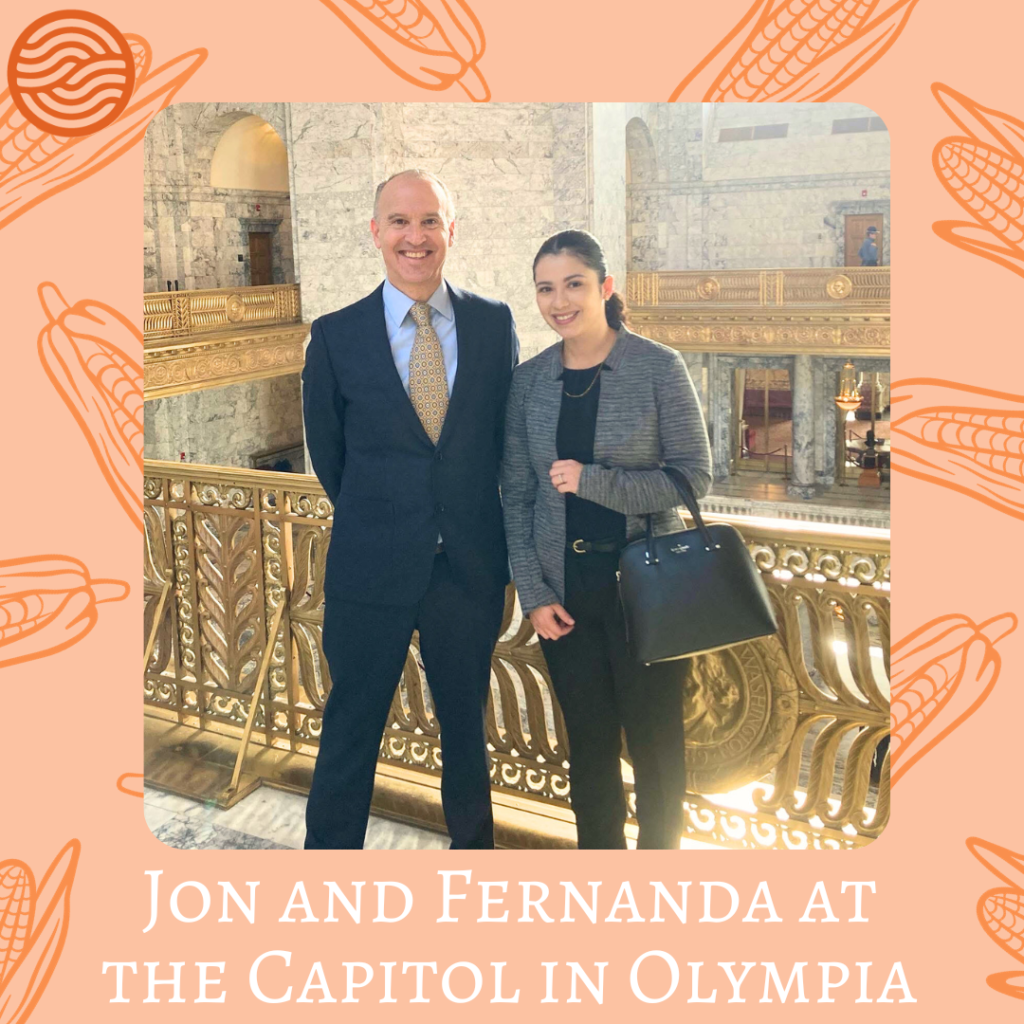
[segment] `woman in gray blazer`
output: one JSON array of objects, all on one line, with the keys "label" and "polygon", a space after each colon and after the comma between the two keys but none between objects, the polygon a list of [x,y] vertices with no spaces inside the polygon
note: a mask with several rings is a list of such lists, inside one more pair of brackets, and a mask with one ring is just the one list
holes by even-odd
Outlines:
[{"label": "woman in gray blazer", "polygon": [[672,349],[629,332],[623,324],[623,301],[614,289],[599,242],[585,231],[564,231],[546,240],[533,262],[539,310],[561,340],[516,369],[508,399],[502,485],[505,525],[513,572],[523,610],[537,631],[566,725],[570,747],[571,794],[580,848],[625,848],[624,826],[627,815],[620,762],[623,727],[633,766],[640,848],[678,848],[682,832],[685,771],[682,707],[685,660],[644,666],[629,656],[618,598],[616,572],[620,548],[643,532],[645,514],[652,514],[657,534],[682,529],[679,491],[660,467],[670,465],[684,473],[698,498],[706,493],[711,483],[710,447],[699,402],[682,357]]}]

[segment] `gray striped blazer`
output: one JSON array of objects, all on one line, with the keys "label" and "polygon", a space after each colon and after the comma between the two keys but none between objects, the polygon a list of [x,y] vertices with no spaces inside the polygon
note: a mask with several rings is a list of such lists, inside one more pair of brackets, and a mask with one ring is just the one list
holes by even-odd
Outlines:
[{"label": "gray striped blazer", "polygon": [[[594,448],[594,463],[583,467],[577,495],[626,514],[628,539],[641,535],[646,527],[642,515],[655,512],[654,528],[657,535],[682,529],[677,488],[659,467],[670,464],[685,474],[698,498],[706,494],[712,481],[710,447],[700,404],[682,356],[674,350],[621,328],[602,372]],[[513,574],[524,613],[546,604],[564,602],[565,499],[550,483],[549,468],[557,460],[556,435],[562,396],[561,343],[556,343],[516,369],[508,398],[502,481],[505,528]]]}]

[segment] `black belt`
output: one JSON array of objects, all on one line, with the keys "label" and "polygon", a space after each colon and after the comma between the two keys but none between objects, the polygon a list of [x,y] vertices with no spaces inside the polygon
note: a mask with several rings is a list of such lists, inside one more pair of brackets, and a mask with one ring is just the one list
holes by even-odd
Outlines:
[{"label": "black belt", "polygon": [[577,554],[599,553],[604,554],[616,554],[620,552],[623,546],[621,542],[613,541],[602,542],[598,541],[586,541],[582,539],[577,539],[567,544],[568,549]]}]

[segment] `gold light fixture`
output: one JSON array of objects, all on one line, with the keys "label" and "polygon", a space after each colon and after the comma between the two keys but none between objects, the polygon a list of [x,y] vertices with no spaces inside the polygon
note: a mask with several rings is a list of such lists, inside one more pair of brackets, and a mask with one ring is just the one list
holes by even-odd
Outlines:
[{"label": "gold light fixture", "polygon": [[854,411],[861,405],[862,397],[858,386],[854,363],[847,361],[841,370],[839,392],[834,398],[835,404],[839,409],[849,413]]}]

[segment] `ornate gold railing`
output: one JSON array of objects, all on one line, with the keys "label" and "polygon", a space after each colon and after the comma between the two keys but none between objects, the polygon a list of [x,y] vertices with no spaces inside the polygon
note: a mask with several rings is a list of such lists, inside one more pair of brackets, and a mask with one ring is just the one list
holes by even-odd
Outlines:
[{"label": "ornate gold railing", "polygon": [[151,293],[144,293],[144,341],[146,345],[168,339],[240,329],[296,323],[301,320],[300,294],[298,284]]},{"label": "ornate gold railing", "polygon": [[150,399],[243,381],[301,372],[303,362],[303,345],[309,327],[301,321],[299,285],[273,285],[257,287],[169,292],[144,294],[144,396]]},{"label": "ornate gold railing", "polygon": [[[689,779],[688,831],[713,843],[754,848],[861,845],[880,833],[889,818],[887,754],[880,779],[872,780],[871,757],[888,730],[889,534],[878,530],[826,528],[735,517],[773,596],[781,625],[779,636],[695,659],[685,701]],[[268,624],[283,601],[285,610],[270,658],[269,686],[257,704],[253,741],[267,781],[301,791],[307,784],[330,680],[321,640],[324,571],[333,507],[313,477],[156,462],[145,463],[145,626],[156,642],[144,673],[144,699],[148,716],[147,777],[163,787],[212,797],[238,744],[264,650]],[[562,720],[532,628],[520,615],[510,586],[501,640],[495,652],[488,726],[495,800],[533,822],[508,841],[545,846],[548,824],[567,817],[570,758]],[[437,824],[438,728],[414,638],[380,749],[379,779],[403,778],[402,785],[385,791],[381,809],[407,820]],[[154,625],[161,592],[169,579],[173,593]]]},{"label": "ornate gold railing", "polygon": [[848,351],[865,355],[888,356],[890,335],[890,270],[889,266],[695,271],[629,272],[626,299],[633,329],[684,350],[733,352],[767,349],[780,353],[843,354]]}]

